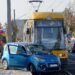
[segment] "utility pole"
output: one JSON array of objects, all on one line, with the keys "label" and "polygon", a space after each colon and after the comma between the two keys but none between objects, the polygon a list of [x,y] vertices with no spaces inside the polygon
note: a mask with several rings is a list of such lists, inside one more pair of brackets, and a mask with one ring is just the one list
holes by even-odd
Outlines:
[{"label": "utility pole", "polygon": [[15,14],[15,9],[13,10],[14,22],[14,28],[16,25]]},{"label": "utility pole", "polygon": [[14,24],[13,34],[13,38],[12,39],[14,43],[16,40],[16,31],[15,30],[17,26],[16,25],[15,14],[15,8],[13,11],[14,18],[14,22],[13,26]]},{"label": "utility pole", "polygon": [[12,42],[12,38],[11,34],[12,34],[11,21],[11,1],[9,0],[7,0],[7,20],[8,30],[7,29],[8,36],[8,42]]}]

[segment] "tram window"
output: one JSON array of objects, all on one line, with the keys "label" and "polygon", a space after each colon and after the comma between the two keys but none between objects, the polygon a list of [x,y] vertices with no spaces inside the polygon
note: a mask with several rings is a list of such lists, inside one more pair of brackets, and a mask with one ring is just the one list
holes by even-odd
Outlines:
[{"label": "tram window", "polygon": [[31,33],[31,29],[29,28],[27,28],[26,34],[30,34]]},{"label": "tram window", "polygon": [[63,29],[64,34],[68,33],[67,32],[65,26]]}]

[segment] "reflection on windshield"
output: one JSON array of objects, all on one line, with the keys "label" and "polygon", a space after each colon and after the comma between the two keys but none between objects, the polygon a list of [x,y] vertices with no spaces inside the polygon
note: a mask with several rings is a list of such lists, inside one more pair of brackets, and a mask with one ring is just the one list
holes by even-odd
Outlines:
[{"label": "reflection on windshield", "polygon": [[28,53],[36,54],[45,53],[43,54],[48,54],[49,52],[44,46],[40,45],[30,45],[26,47],[28,48],[27,49]]},{"label": "reflection on windshield", "polygon": [[[38,37],[37,35],[37,41],[41,40],[41,43],[46,47],[49,49],[64,49],[65,47],[64,35],[63,30],[62,24],[63,24],[61,20],[57,21],[59,20],[55,21],[57,20],[51,21],[52,20],[48,21],[50,20],[45,20],[41,21],[37,20],[36,23],[37,29],[37,33]],[[39,33],[40,33],[40,34],[39,35]]]},{"label": "reflection on windshield", "polygon": [[41,26],[46,27],[57,27],[58,25],[58,27],[62,26],[63,22],[63,20],[36,20],[36,26],[39,27],[43,27]]}]

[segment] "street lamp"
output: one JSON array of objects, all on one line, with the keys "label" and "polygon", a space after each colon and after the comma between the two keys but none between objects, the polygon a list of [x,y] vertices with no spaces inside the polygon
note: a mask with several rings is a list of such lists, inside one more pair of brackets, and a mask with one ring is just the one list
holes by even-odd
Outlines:
[{"label": "street lamp", "polygon": [[35,10],[35,12],[38,12],[40,6],[42,2],[42,0],[29,0],[29,4],[30,2]]}]

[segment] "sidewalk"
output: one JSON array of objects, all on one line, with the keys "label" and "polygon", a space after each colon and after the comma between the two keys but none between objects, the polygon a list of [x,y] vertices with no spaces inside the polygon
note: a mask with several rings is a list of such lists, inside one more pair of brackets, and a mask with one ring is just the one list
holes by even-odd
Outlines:
[{"label": "sidewalk", "polygon": [[2,69],[1,58],[0,60],[0,69]]},{"label": "sidewalk", "polygon": [[0,58],[0,62],[1,64],[1,60]]}]

